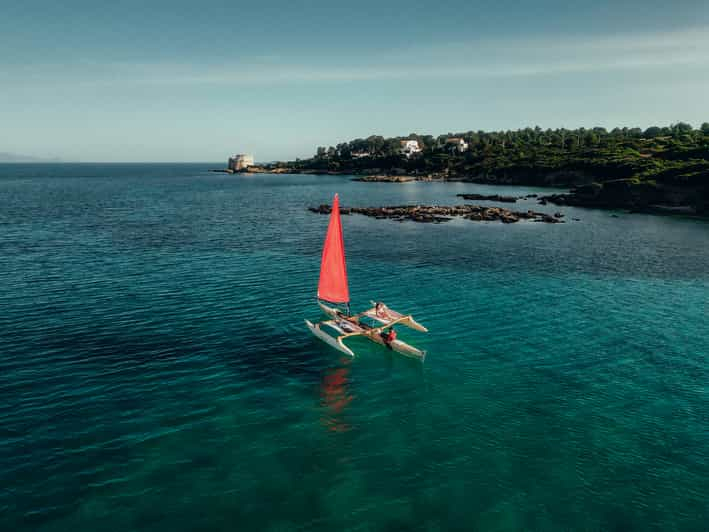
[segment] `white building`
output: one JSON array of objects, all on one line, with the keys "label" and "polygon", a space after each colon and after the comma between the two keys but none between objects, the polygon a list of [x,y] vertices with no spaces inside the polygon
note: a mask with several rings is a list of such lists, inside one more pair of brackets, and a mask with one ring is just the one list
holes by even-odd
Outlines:
[{"label": "white building", "polygon": [[236,154],[229,158],[228,163],[228,168],[233,171],[239,171],[247,169],[250,166],[254,166],[254,160],[253,155],[249,154]]},{"label": "white building", "polygon": [[416,153],[420,153],[422,150],[417,140],[400,140],[400,152],[407,157],[410,157]]},{"label": "white building", "polygon": [[469,146],[463,138],[451,137],[446,140],[446,147],[452,150],[456,150],[460,153],[467,151]]}]

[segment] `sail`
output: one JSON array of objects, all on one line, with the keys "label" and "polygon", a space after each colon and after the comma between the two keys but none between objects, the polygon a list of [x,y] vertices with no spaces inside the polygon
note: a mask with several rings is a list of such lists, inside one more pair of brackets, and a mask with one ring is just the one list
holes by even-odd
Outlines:
[{"label": "sail", "polygon": [[345,259],[344,245],[339,208],[339,198],[335,193],[322,255],[320,276],[318,288],[318,298],[333,303],[349,303],[349,293]]}]

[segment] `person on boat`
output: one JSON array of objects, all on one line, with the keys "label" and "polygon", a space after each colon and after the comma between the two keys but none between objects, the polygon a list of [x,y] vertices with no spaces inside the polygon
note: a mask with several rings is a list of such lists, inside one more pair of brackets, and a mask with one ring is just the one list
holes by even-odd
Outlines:
[{"label": "person on boat", "polygon": [[388,331],[389,332],[382,332],[382,338],[384,342],[385,345],[390,349],[392,349],[391,343],[396,340],[396,332],[392,326]]},{"label": "person on boat", "polygon": [[377,302],[375,306],[375,314],[376,316],[385,320],[389,320],[390,318],[387,307],[386,306],[383,302]]}]

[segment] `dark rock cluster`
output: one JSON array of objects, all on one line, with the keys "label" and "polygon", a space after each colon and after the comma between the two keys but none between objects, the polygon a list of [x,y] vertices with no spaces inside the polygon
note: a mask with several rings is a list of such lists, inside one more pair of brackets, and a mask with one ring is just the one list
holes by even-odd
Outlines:
[{"label": "dark rock cluster", "polygon": [[[525,212],[513,211],[499,207],[486,207],[475,205],[438,206],[416,205],[406,205],[402,206],[366,207],[347,207],[339,209],[342,215],[359,214],[380,219],[393,219],[399,221],[407,220],[424,223],[439,223],[448,221],[456,217],[461,217],[474,221],[499,221],[503,223],[515,223],[521,220],[528,220],[547,223],[563,223],[562,214],[558,213],[554,216],[544,213],[529,210]],[[311,212],[322,214],[331,214],[331,205],[323,204],[317,207],[308,207]]]},{"label": "dark rock cluster", "polygon": [[417,180],[417,177],[413,176],[397,175],[369,175],[367,176],[363,176],[351,179],[352,181],[365,182],[375,182],[398,183],[404,183],[411,182]]},{"label": "dark rock cluster", "polygon": [[513,196],[492,195],[472,194],[457,194],[458,197],[461,197],[466,200],[481,200],[501,202],[508,203],[513,203],[517,202],[518,198]]}]

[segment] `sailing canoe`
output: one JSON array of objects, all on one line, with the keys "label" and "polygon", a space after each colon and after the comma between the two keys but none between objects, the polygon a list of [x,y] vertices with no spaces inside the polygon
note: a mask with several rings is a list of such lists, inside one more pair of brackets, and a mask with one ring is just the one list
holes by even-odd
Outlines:
[{"label": "sailing canoe", "polygon": [[[398,339],[386,342],[382,334],[384,330],[400,324],[419,331],[427,332],[426,328],[414,320],[412,316],[399,313],[381,304],[372,303],[374,307],[353,316],[349,313],[350,298],[346,267],[344,243],[339,207],[339,197],[335,193],[323,249],[317,295],[320,308],[331,319],[315,324],[305,319],[305,322],[312,334],[339,351],[354,357],[354,352],[344,344],[343,339],[355,336],[362,336],[376,343],[384,345],[401,354],[412,357],[424,359],[426,353]],[[335,307],[324,304],[347,304],[347,314]],[[374,326],[365,322],[364,317],[379,325]],[[337,336],[328,333],[327,329],[333,330]]]}]

